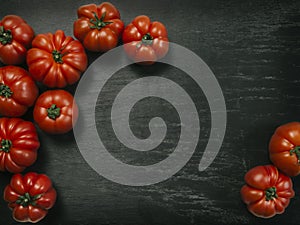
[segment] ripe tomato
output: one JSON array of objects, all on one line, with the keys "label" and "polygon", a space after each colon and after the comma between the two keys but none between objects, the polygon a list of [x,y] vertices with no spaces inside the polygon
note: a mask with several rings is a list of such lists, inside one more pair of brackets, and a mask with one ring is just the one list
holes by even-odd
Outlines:
[{"label": "ripe tomato", "polygon": [[30,106],[31,107],[33,105],[38,95],[38,89],[34,81],[30,75],[27,71],[20,67],[14,66],[5,66],[0,68],[0,115],[4,116],[13,117],[18,117],[24,115]]},{"label": "ripe tomato", "polygon": [[267,218],[273,217],[277,214],[282,214],[285,210],[285,208],[289,205],[290,199],[294,197],[293,185],[291,180],[289,177],[278,171],[276,167],[272,165],[267,165],[263,166],[258,166],[251,169],[247,172],[244,179],[246,183],[241,190],[241,195],[242,199],[247,206],[249,211],[254,215],[258,217]]},{"label": "ripe tomato", "polygon": [[51,134],[60,134],[65,133],[69,131],[73,128],[73,123],[76,123],[78,116],[78,108],[76,103],[72,95],[68,92],[64,90],[48,90],[39,96],[36,102],[33,113],[34,119],[40,128],[44,131]]},{"label": "ripe tomato", "polygon": [[300,122],[292,122],[283,125],[277,128],[275,132],[271,138],[269,145],[269,155],[272,162],[277,167],[282,171],[289,176],[295,176],[300,174]]},{"label": "ripe tomato", "polygon": [[159,59],[164,57],[167,53],[169,48],[169,44],[167,35],[167,31],[165,27],[162,23],[156,21],[151,23],[149,16],[141,15],[135,18],[124,30],[122,38],[124,44],[124,49],[127,54],[132,60],[141,64],[152,64]]},{"label": "ripe tomato", "polygon": [[73,84],[79,80],[82,72],[84,72],[87,67],[87,56],[84,49],[82,45],[79,41],[75,40],[70,36],[66,36],[62,30],[57,30],[55,34],[50,33],[44,34],[40,34],[35,37],[32,43],[32,48],[28,51],[27,56],[27,62],[29,69],[29,71],[32,75],[34,79],[38,81],[51,88],[57,87],[61,88]]},{"label": "ripe tomato", "polygon": [[14,15],[6,15],[0,22],[0,61],[5,64],[15,65],[22,64],[25,60],[27,51],[30,47],[32,41],[34,37],[34,32],[31,26],[28,25],[21,17]]},{"label": "ripe tomato", "polygon": [[97,52],[105,52],[117,46],[119,38],[124,28],[124,23],[120,19],[120,14],[118,10],[115,6],[108,2],[104,2],[99,5],[92,4],[84,5],[78,8],[77,12],[78,18],[74,23],[73,29],[74,35],[79,41],[83,43],[84,47],[90,51]]},{"label": "ripe tomato", "polygon": [[43,174],[38,174],[33,172],[29,172],[23,176],[20,174],[16,174],[12,177],[9,185],[7,185],[4,191],[4,200],[8,202],[8,207],[13,210],[12,214],[14,219],[19,222],[29,222],[36,223],[43,219],[47,214],[49,209],[53,207],[56,201],[56,197],[57,195],[56,191],[52,185],[52,182],[49,177]]},{"label": "ripe tomato", "polygon": [[0,171],[7,171],[13,173],[18,173],[22,171],[27,167],[31,165],[36,161],[37,157],[37,151],[40,145],[37,133],[35,127],[31,122],[23,120],[19,118],[0,118]]}]

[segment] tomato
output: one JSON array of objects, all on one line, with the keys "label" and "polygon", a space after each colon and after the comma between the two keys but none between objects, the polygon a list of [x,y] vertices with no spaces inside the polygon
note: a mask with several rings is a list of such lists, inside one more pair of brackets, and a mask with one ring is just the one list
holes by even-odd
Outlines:
[{"label": "tomato", "polygon": [[4,116],[13,117],[18,117],[24,115],[30,106],[31,107],[33,105],[39,93],[38,89],[34,81],[28,72],[24,69],[20,67],[14,66],[5,66],[0,68],[0,115]]},{"label": "tomato", "polygon": [[249,211],[254,215],[258,217],[267,218],[273,217],[277,214],[282,214],[290,203],[290,199],[294,197],[293,185],[291,179],[283,173],[279,172],[275,166],[271,165],[267,165],[263,166],[258,166],[251,169],[247,172],[244,178],[246,183],[241,190],[241,195],[242,199],[247,206]]},{"label": "tomato", "polygon": [[14,219],[19,222],[29,222],[36,223],[43,219],[47,214],[49,209],[53,207],[56,201],[57,194],[56,191],[52,185],[52,181],[47,175],[43,174],[38,174],[33,172],[29,172],[23,176],[21,174],[17,174],[13,175],[11,179],[10,184],[5,187],[4,194],[4,200],[8,202],[9,209],[12,209],[12,214]]},{"label": "tomato", "polygon": [[300,174],[300,122],[292,122],[283,125],[277,128],[271,138],[269,145],[269,155],[271,160],[276,167],[289,176],[296,176]]},{"label": "tomato", "polygon": [[22,171],[27,167],[31,165],[36,161],[37,157],[37,151],[40,145],[38,137],[34,124],[28,121],[18,118],[6,118],[2,117],[0,120],[0,171],[7,171],[13,173],[18,173]]},{"label": "tomato", "polygon": [[34,37],[34,32],[31,26],[26,23],[22,18],[16,15],[8,15],[4,17],[0,23],[0,61],[5,64],[16,65],[21,64],[25,61],[27,50],[31,47],[31,43]]},{"label": "tomato", "polygon": [[80,42],[74,39],[70,36],[66,36],[62,30],[57,30],[54,34],[50,33],[42,34],[38,34],[34,39],[32,43],[32,48],[28,51],[27,56],[27,62],[30,72],[35,80],[41,82],[45,85],[52,88],[56,87],[61,88],[73,84],[79,80],[81,75],[87,67],[88,60],[84,48]]},{"label": "tomato", "polygon": [[117,46],[119,38],[124,28],[124,23],[120,19],[120,14],[118,10],[115,6],[108,2],[104,2],[99,5],[93,4],[84,5],[78,8],[77,12],[78,18],[74,23],[73,28],[73,32],[75,37],[81,42],[87,50],[95,52],[105,52]]},{"label": "tomato", "polygon": [[78,116],[78,107],[72,95],[68,92],[64,90],[48,90],[39,96],[36,102],[33,113],[34,119],[38,126],[44,131],[51,134],[60,134],[65,133],[69,131],[73,128],[73,123],[75,124],[77,120]]},{"label": "tomato", "polygon": [[135,18],[124,30],[122,37],[123,42],[125,51],[132,60],[141,64],[152,64],[159,59],[163,58],[167,54],[169,47],[168,37],[166,27],[161,23],[156,21],[151,23],[149,16],[141,15]]}]

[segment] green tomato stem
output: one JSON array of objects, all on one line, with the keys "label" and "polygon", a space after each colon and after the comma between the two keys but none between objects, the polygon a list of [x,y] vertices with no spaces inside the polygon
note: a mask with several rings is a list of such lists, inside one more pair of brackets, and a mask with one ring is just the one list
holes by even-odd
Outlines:
[{"label": "green tomato stem", "polygon": [[9,152],[12,145],[12,142],[10,140],[6,139],[2,139],[0,149],[0,151],[3,151],[7,153]]},{"label": "green tomato stem", "polygon": [[56,50],[53,50],[52,53],[53,58],[56,63],[62,64],[63,62],[62,56],[63,58],[63,56],[60,51]]},{"label": "green tomato stem", "polygon": [[96,29],[100,30],[101,29],[107,25],[112,23],[114,22],[105,22],[104,19],[106,15],[106,12],[103,13],[100,19],[95,12],[93,12],[94,16],[94,18],[90,19],[90,23],[94,24],[93,25],[89,27],[92,29]]},{"label": "green tomato stem", "polygon": [[0,84],[0,96],[7,98],[11,97],[13,93],[9,87],[9,86],[2,84]]},{"label": "green tomato stem", "polygon": [[276,187],[272,187],[268,188],[265,192],[266,198],[267,201],[272,200],[275,198],[278,198],[278,196],[276,192]]},{"label": "green tomato stem", "polygon": [[5,30],[3,26],[0,26],[0,42],[2,45],[11,44],[11,43],[13,39],[12,34],[10,30]]},{"label": "green tomato stem", "polygon": [[298,159],[298,163],[300,164],[300,146],[297,146],[291,150],[290,151],[290,155],[296,154],[296,155]]},{"label": "green tomato stem", "polygon": [[52,104],[50,108],[47,109],[48,115],[48,117],[54,120],[58,117],[60,116],[60,108],[55,105],[57,104]]},{"label": "green tomato stem", "polygon": [[153,42],[153,38],[150,33],[148,33],[144,35],[142,39],[142,44],[147,45],[151,45]]},{"label": "green tomato stem", "polygon": [[24,207],[28,207],[26,206],[31,205],[35,206],[36,204],[36,200],[37,200],[43,196],[40,194],[33,196],[29,196],[31,195],[27,192],[23,195],[19,196],[16,202],[15,203],[23,206]]},{"label": "green tomato stem", "polygon": [[146,33],[142,38],[140,42],[136,45],[136,48],[139,48],[143,45],[152,45],[153,41],[153,38],[150,33]]}]

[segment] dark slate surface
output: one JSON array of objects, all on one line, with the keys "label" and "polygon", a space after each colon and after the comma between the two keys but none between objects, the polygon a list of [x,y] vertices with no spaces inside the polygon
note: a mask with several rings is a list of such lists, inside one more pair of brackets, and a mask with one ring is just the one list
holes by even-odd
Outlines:
[{"label": "dark slate surface", "polygon": [[[205,61],[217,77],[225,97],[228,119],[226,135],[221,149],[217,157],[208,169],[203,172],[198,171],[198,164],[206,144],[210,127],[210,115],[207,102],[200,88],[183,72],[173,67],[157,64],[150,68],[145,68],[132,65],[121,70],[114,75],[103,91],[103,97],[99,97],[96,112],[97,129],[107,147],[113,149],[120,148],[120,151],[112,151],[113,155],[126,162],[141,163],[152,163],[165,158],[178,141],[180,120],[173,107],[166,101],[148,98],[142,101],[131,112],[131,123],[134,133],[141,138],[145,138],[149,133],[147,126],[149,119],[158,115],[164,118],[169,127],[167,137],[160,150],[150,154],[148,158],[134,153],[120,144],[116,139],[109,123],[109,110],[114,97],[125,84],[141,76],[156,75],[170,78],[185,88],[196,104],[200,116],[201,128],[200,140],[195,153],[187,165],[173,177],[161,183],[144,187],[133,187],[116,184],[104,178],[91,169],[80,154],[72,133],[59,136],[52,136],[39,131],[41,146],[37,162],[25,171],[34,171],[47,174],[51,177],[58,192],[57,204],[40,224],[55,225],[75,225],[124,224],[132,225],[199,224],[211,225],[236,224],[275,224],[296,225],[300,224],[299,211],[300,204],[299,193],[300,178],[293,178],[296,196],[284,214],[267,220],[256,218],[249,213],[240,199],[239,191],[243,183],[243,177],[247,170],[258,165],[269,164],[267,149],[269,138],[276,127],[287,122],[299,120],[300,104],[299,93],[300,73],[300,1],[240,1],[236,0],[220,1],[194,1],[190,0],[180,1],[112,1],[119,9],[125,23],[129,23],[136,15],[145,14],[156,20],[162,21],[168,29],[170,40],[193,51]],[[34,29],[36,33],[54,32],[58,29],[64,30],[67,35],[72,35],[72,25],[76,17],[76,8],[91,1],[71,1],[12,0],[0,2],[0,17],[10,14],[16,14],[24,18]],[[5,202],[0,199],[0,224],[7,225],[19,224],[14,222]],[[2,193],[11,176],[7,173],[0,173],[0,192]],[[88,53],[90,63],[100,55]],[[31,110],[23,118],[32,119]],[[76,89],[76,85],[66,88],[72,92]]]}]

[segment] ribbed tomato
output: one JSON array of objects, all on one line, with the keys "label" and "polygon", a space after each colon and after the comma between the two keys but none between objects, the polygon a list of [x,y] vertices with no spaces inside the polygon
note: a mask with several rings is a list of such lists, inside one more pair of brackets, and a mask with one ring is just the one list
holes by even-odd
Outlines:
[{"label": "ribbed tomato", "polygon": [[31,43],[34,37],[34,32],[31,26],[26,23],[22,18],[16,15],[6,15],[0,22],[0,61],[8,65],[16,65],[21,64],[25,62],[27,50],[31,47]]},{"label": "ribbed tomato", "polygon": [[282,173],[278,171],[276,167],[272,165],[266,165],[264,166],[258,166],[251,169],[247,172],[244,178],[246,183],[241,190],[241,195],[242,199],[247,206],[249,211],[254,215],[258,217],[267,218],[273,217],[277,214],[282,214],[290,203],[290,199],[294,197],[294,193],[292,181],[289,177]]},{"label": "ribbed tomato", "polygon": [[297,176],[300,172],[300,122],[292,122],[280,126],[277,128],[271,138],[269,145],[269,155],[272,162],[277,167],[282,171],[289,176]]},{"label": "ribbed tomato", "polygon": [[87,56],[85,52],[84,48],[80,42],[74,39],[70,36],[66,36],[62,30],[57,30],[54,34],[50,33],[44,34],[40,34],[35,37],[32,43],[32,48],[28,51],[27,56],[27,62],[29,71],[35,80],[41,82],[45,85],[52,88],[56,87],[61,88],[73,84],[79,80],[81,75],[87,67]]},{"label": "ribbed tomato", "polygon": [[39,96],[34,107],[33,115],[35,121],[40,128],[44,131],[51,134],[60,134],[65,133],[69,131],[73,128],[73,124],[77,121],[78,115],[78,107],[72,95],[68,92],[64,90],[58,90],[49,90],[45,92]]},{"label": "ribbed tomato", "polygon": [[152,22],[149,17],[144,15],[140,15],[133,19],[133,20],[124,30],[122,37],[123,42],[125,51],[130,58],[134,61],[141,64],[152,64],[159,59],[163,58],[167,53],[169,49],[169,45],[167,31],[165,26],[160,22],[156,21]]},{"label": "ribbed tomato", "polygon": [[37,87],[34,81],[28,72],[24,69],[20,67],[14,66],[5,66],[0,68],[0,115],[4,116],[13,117],[18,117],[23,115],[27,112],[28,108],[32,106],[37,98],[39,92]]},{"label": "ribbed tomato", "polygon": [[49,209],[51,209],[55,204],[57,195],[56,191],[52,185],[52,181],[47,175],[43,174],[38,174],[33,172],[29,172],[23,176],[20,174],[16,174],[12,177],[9,185],[7,185],[4,191],[4,200],[8,202],[8,206],[12,209],[13,213],[12,214],[14,219],[19,222],[27,222],[36,223],[43,219],[47,214]]},{"label": "ribbed tomato", "polygon": [[37,157],[37,151],[40,145],[38,137],[34,124],[28,121],[18,118],[0,118],[0,171],[8,171],[12,173],[18,173],[22,171],[27,167],[31,165],[36,161]]},{"label": "ribbed tomato", "polygon": [[105,52],[117,46],[120,36],[124,28],[124,24],[120,18],[120,14],[118,10],[115,6],[108,2],[104,2],[99,5],[93,4],[83,5],[79,7],[77,11],[78,19],[74,22],[73,31],[75,37],[81,42],[87,50],[95,52]]}]

